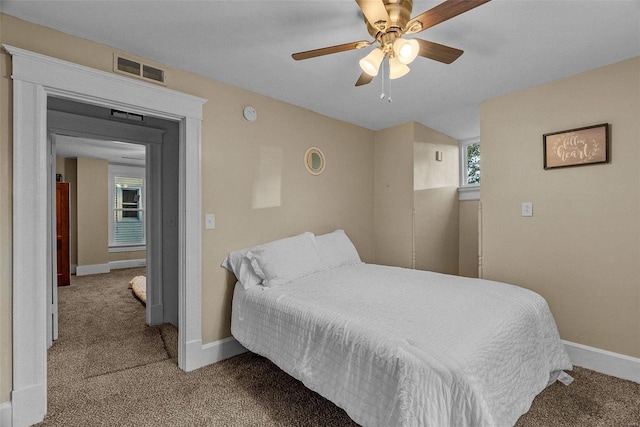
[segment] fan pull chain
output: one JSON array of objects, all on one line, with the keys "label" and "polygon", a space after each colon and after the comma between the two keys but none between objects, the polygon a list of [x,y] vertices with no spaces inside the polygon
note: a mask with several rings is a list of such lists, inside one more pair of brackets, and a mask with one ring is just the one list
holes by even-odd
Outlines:
[{"label": "fan pull chain", "polygon": [[[391,91],[390,72],[390,66],[387,67],[387,71],[383,76],[383,80],[386,80],[387,94],[387,101],[392,104]],[[389,61],[389,59],[386,60]]]},{"label": "fan pull chain", "polygon": [[387,82],[387,93],[388,91],[387,101],[390,103],[392,103],[391,92],[391,84],[388,72],[386,76]]},{"label": "fan pull chain", "polygon": [[[389,58],[385,58],[382,62],[380,67],[380,71],[382,75],[382,87],[381,92],[380,99],[384,99],[386,97],[388,102],[391,103],[392,101],[391,95],[390,78],[390,68],[386,66],[388,59]],[[389,68],[389,72],[387,72],[387,68]],[[386,87],[386,92],[385,90]]]},{"label": "fan pull chain", "polygon": [[380,97],[380,99],[384,99],[385,95],[385,62],[387,61],[383,60],[381,64],[381,70],[382,76],[383,78],[381,79],[382,85]]}]

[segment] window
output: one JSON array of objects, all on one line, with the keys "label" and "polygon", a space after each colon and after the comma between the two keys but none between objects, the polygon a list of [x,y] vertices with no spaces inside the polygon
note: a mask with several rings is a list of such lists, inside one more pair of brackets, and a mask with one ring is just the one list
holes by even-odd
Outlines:
[{"label": "window", "polygon": [[135,187],[129,188],[127,182],[122,182],[128,179],[121,177],[116,177],[115,185],[117,189],[116,196],[116,201],[120,200],[120,205],[115,207],[121,211],[121,218],[131,218],[140,219],[140,200],[142,181],[138,179],[127,181],[136,181],[132,183]]},{"label": "window", "polygon": [[144,168],[124,166],[109,165],[109,199],[110,203],[109,226],[109,237],[110,251],[145,250],[145,215]]},{"label": "window", "polygon": [[459,200],[478,200],[480,196],[481,168],[480,163],[480,141],[478,137],[460,141],[460,151],[461,173],[459,195]]},{"label": "window", "polygon": [[478,141],[474,143],[468,144],[467,143],[465,153],[466,175],[466,184],[480,184],[480,145]]}]

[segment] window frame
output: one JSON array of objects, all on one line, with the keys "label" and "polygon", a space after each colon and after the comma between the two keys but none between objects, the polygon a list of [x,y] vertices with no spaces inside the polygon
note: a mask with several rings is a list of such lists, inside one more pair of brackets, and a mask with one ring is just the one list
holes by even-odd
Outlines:
[{"label": "window frame", "polygon": [[459,141],[460,163],[460,184],[458,189],[459,195],[459,200],[480,200],[480,183],[468,183],[467,180],[468,176],[467,165],[467,146],[474,144],[480,144],[480,136]]},{"label": "window frame", "polygon": [[[146,250],[146,192],[145,190],[146,186],[145,167],[125,165],[109,164],[109,177],[108,188],[109,210],[108,216],[109,218],[109,227],[108,231],[109,237],[109,252],[119,252],[142,251]],[[142,213],[143,219],[143,242],[132,244],[119,244],[114,242],[114,223],[113,212],[118,208],[114,205],[115,177],[123,177],[138,178],[142,179],[141,198],[140,197],[139,209]]]}]

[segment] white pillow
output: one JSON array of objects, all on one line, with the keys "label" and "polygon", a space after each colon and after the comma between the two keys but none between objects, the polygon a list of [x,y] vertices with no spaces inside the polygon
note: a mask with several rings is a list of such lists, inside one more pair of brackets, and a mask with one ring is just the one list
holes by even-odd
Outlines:
[{"label": "white pillow", "polygon": [[253,248],[246,248],[231,252],[223,261],[221,266],[234,273],[238,281],[247,289],[251,287],[262,283],[262,278],[255,273],[251,265],[251,261],[246,257],[246,253]]},{"label": "white pillow", "polygon": [[256,274],[263,279],[262,283],[266,286],[272,286],[284,284],[294,280],[326,269],[317,247],[312,233],[306,232],[299,235],[275,241],[255,247],[247,252],[246,257],[251,260],[251,265]]},{"label": "white pillow", "polygon": [[349,238],[343,230],[339,229],[331,233],[315,236],[316,244],[323,260],[328,269],[339,267],[345,265],[361,264],[362,262],[355,247]]}]

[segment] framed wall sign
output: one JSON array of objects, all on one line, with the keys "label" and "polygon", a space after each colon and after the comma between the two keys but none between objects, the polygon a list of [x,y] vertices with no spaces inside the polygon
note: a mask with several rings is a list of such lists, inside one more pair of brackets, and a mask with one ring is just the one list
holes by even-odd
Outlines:
[{"label": "framed wall sign", "polygon": [[575,166],[609,162],[609,123],[550,133],[543,135],[544,163],[544,169],[549,169],[561,167]]}]

